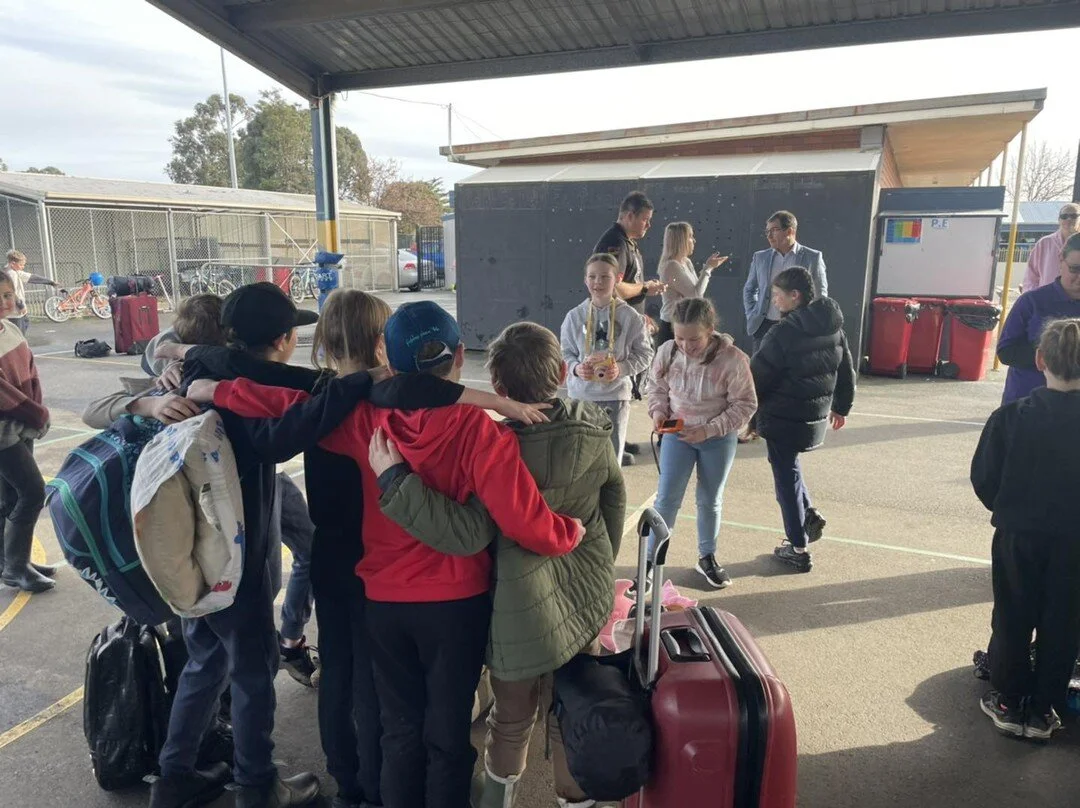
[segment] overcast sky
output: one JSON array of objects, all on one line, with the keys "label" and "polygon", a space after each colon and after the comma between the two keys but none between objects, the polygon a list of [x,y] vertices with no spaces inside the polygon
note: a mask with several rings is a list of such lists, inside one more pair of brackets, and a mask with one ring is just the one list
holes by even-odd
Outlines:
[{"label": "overcast sky", "polygon": [[[516,78],[388,90],[387,95],[439,104],[452,103],[468,120],[454,119],[454,143],[532,136],[941,96],[1047,87],[1047,106],[1030,128],[1031,137],[1074,148],[1080,135],[1080,105],[1077,101],[1076,34],[1075,30],[857,47],[527,78]],[[163,181],[174,121],[189,114],[194,103],[221,89],[219,48],[142,0],[4,0],[0,5],[0,98],[5,108],[0,116],[0,157],[14,170],[53,164],[71,175]],[[447,163],[437,152],[447,141],[447,112],[439,107],[394,101],[353,92],[337,104],[338,122],[357,131],[369,155],[399,158],[407,174],[421,178],[441,176],[451,183],[475,170]],[[255,102],[259,92],[277,84],[230,54],[227,58],[230,90]]]}]

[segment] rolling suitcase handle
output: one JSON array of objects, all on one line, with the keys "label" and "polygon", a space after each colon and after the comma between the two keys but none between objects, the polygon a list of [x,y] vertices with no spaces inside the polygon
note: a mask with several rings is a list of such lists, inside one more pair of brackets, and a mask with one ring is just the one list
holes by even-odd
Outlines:
[{"label": "rolling suitcase handle", "polygon": [[[648,555],[648,537],[650,530],[656,535],[656,546],[653,559],[653,581],[651,603],[651,616],[649,644],[644,675],[641,680],[646,688],[651,687],[656,677],[659,664],[660,632],[660,617],[662,609],[662,582],[670,536],[670,531],[665,521],[654,508],[648,507],[642,514],[638,522],[637,531],[639,540],[637,601],[633,648],[640,649],[643,640],[645,623],[644,588]],[[639,652],[637,656],[639,666],[641,660]]]}]

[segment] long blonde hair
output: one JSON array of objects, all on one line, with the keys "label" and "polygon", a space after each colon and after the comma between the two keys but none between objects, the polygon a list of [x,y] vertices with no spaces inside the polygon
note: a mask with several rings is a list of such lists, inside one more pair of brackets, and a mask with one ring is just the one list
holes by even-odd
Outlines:
[{"label": "long blonde hair", "polygon": [[688,258],[690,254],[690,240],[693,234],[693,228],[689,222],[671,222],[665,228],[662,251],[660,261],[661,268],[668,260],[683,260]]},{"label": "long blonde hair", "polygon": [[344,359],[355,361],[365,370],[379,366],[378,348],[391,310],[387,303],[380,298],[358,290],[338,289],[331,293],[325,303],[316,326],[312,349],[312,362],[319,368],[321,354],[330,367],[336,369]]}]

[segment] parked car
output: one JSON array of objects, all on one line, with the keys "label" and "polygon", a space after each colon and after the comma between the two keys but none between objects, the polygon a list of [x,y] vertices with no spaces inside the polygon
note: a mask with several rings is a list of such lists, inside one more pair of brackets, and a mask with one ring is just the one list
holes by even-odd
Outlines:
[{"label": "parked car", "polygon": [[419,262],[416,254],[406,249],[398,249],[398,280],[397,284],[399,288],[406,288],[412,291],[418,291],[420,287],[419,282],[418,270]]}]

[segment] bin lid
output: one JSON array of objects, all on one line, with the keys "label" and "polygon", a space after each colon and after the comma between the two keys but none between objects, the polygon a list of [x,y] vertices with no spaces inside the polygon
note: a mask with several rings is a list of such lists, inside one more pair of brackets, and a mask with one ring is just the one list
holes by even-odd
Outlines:
[{"label": "bin lid", "polygon": [[1002,310],[1000,306],[988,300],[976,299],[962,299],[960,300],[951,301],[948,305],[949,312],[956,315],[967,315],[978,316],[995,319],[999,318]]}]

